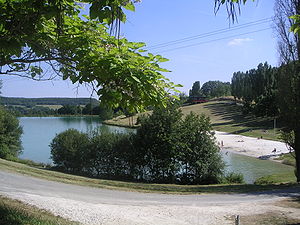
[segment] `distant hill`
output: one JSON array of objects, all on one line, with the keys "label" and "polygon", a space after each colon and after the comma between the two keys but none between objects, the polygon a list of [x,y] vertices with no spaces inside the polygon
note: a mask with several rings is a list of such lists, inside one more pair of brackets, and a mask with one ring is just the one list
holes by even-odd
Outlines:
[{"label": "distant hill", "polygon": [[99,100],[92,98],[93,99],[87,98],[29,98],[9,97],[0,97],[0,103],[1,105],[12,106],[23,106],[30,107],[38,105],[85,105],[89,103],[93,105],[99,104]]}]

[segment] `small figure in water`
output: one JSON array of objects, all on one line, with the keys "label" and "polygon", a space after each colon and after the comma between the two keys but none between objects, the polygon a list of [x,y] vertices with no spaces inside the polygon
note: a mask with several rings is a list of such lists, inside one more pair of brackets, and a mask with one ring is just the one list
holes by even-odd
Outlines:
[{"label": "small figure in water", "polygon": [[274,151],[273,149],[272,153],[276,153],[276,148],[274,148]]}]

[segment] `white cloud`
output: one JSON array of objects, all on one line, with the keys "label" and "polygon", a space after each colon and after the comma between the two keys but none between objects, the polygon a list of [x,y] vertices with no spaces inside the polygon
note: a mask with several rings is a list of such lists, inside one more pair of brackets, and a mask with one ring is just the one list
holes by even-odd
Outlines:
[{"label": "white cloud", "polygon": [[228,43],[229,46],[240,46],[245,43],[248,42],[253,41],[253,39],[249,38],[236,38],[238,39],[234,39],[229,42]]}]

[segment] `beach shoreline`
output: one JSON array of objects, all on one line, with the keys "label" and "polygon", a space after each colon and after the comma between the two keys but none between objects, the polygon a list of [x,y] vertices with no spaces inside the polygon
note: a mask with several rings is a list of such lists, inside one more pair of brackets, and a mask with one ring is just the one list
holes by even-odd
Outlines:
[{"label": "beach shoreline", "polygon": [[220,149],[234,153],[253,157],[263,159],[271,159],[280,156],[281,154],[285,154],[290,152],[287,145],[282,142],[250,137],[235,134],[225,133],[227,132],[214,131],[215,133],[216,141]]}]

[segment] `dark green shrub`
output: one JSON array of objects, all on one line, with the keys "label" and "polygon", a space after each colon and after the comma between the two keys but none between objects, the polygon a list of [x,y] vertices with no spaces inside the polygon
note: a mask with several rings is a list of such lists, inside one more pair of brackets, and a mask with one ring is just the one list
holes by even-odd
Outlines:
[{"label": "dark green shrub", "polygon": [[268,176],[264,176],[259,178],[255,180],[254,184],[257,185],[264,185],[273,184],[277,182],[277,180],[273,178],[275,177],[271,175],[266,175]]},{"label": "dark green shrub", "polygon": [[144,179],[157,182],[175,182],[176,177],[176,173],[178,170],[178,164],[176,158],[178,149],[178,145],[180,141],[180,129],[180,121],[182,116],[181,112],[172,106],[165,109],[157,109],[149,116],[143,117],[138,120],[141,124],[137,131],[135,144],[138,151],[140,161],[137,162],[144,172],[143,175]]},{"label": "dark green shrub", "polygon": [[229,173],[224,176],[224,180],[223,183],[233,184],[244,183],[244,179],[243,174],[239,173],[236,173],[232,172],[230,173]]},{"label": "dark green shrub", "polygon": [[89,168],[91,169],[91,173],[93,173],[99,177],[106,178],[121,178],[125,176],[125,172],[127,168],[129,158],[128,156],[132,147],[130,144],[130,134],[116,133],[112,133],[105,131],[99,132],[95,132],[91,137],[91,142],[89,154]]},{"label": "dark green shrub", "polygon": [[90,142],[87,134],[78,131],[74,129],[70,129],[57,135],[52,141],[50,145],[51,151],[51,157],[55,165],[64,170],[75,172],[81,172],[85,166],[87,159],[86,154],[90,146]]},{"label": "dark green shrub", "polygon": [[105,130],[99,131],[95,131],[88,135],[72,129],[64,132],[56,136],[51,143],[51,150],[52,158],[55,164],[62,169],[74,172],[83,172],[88,175],[111,179],[121,179],[152,182],[190,184],[206,184],[219,183],[222,181],[224,164],[219,153],[219,149],[216,145],[209,119],[203,115],[199,116],[192,114],[183,119],[182,114],[176,107],[170,106],[166,109],[157,109],[153,111],[152,115],[146,117],[140,118],[141,125],[138,129],[136,134],[111,133]]},{"label": "dark green shrub", "polygon": [[178,137],[180,137],[177,144],[180,146],[178,150],[178,160],[181,166],[181,172],[178,176],[180,183],[187,184],[204,184],[219,183],[223,174],[224,164],[219,153],[219,148],[216,146],[215,141],[214,134],[211,130],[211,126],[209,118],[204,115],[195,115],[194,113],[190,113],[185,119],[181,121],[180,128],[180,133],[178,133]]},{"label": "dark green shrub", "polygon": [[158,182],[189,184],[202,184],[219,183],[222,177],[224,165],[215,142],[210,123],[209,118],[204,116],[198,116],[194,114],[190,114],[183,120],[181,111],[174,107],[169,107],[165,109],[154,110],[152,115],[140,119],[141,127],[137,129],[136,142],[136,149],[137,147],[140,161],[139,165],[144,171],[143,175],[146,180]]},{"label": "dark green shrub", "polygon": [[4,108],[0,107],[0,158],[6,158],[11,156],[16,157],[20,154],[22,149],[21,146],[21,140],[20,140],[22,132],[22,128],[20,127],[18,119],[13,115],[9,112],[4,109]]}]

